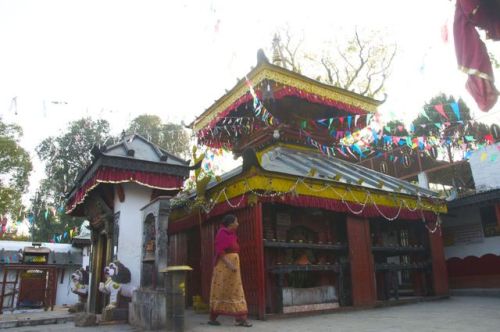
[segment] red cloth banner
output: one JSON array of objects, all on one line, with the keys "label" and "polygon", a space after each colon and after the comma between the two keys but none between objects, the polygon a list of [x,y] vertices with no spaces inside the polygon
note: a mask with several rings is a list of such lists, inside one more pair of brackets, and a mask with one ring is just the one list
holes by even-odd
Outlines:
[{"label": "red cloth banner", "polygon": [[[259,197],[258,200],[262,202],[290,205],[300,207],[311,207],[350,214],[370,218],[383,217],[385,216],[391,218],[397,216],[397,220],[422,220],[428,222],[435,222],[438,216],[432,211],[409,210],[405,207],[401,207],[401,211],[398,207],[380,206],[375,207],[374,205],[368,204],[364,207],[360,206],[353,202],[343,202],[339,200],[302,195],[298,196],[288,194],[278,197]],[[244,197],[240,196],[232,198],[231,200],[219,203],[208,213],[211,217],[224,214],[232,211],[246,207],[249,203],[246,193]],[[361,210],[360,214],[355,214],[350,211],[349,207],[353,210],[357,212]]]},{"label": "red cloth banner", "polygon": [[166,174],[127,170],[108,167],[100,167],[97,171],[91,179],[90,179],[79,188],[76,193],[69,201],[67,205],[67,213],[70,213],[79,204],[83,202],[88,193],[100,183],[120,183],[133,182],[151,188],[163,190],[180,190],[183,185],[184,178]]},{"label": "red cloth banner", "polygon": [[500,6],[494,1],[468,0],[457,0],[454,22],[454,34],[456,55],[459,68],[469,75],[466,87],[475,100],[479,108],[483,111],[487,112],[494,106],[498,98],[498,92],[494,84],[494,78],[491,64],[486,47],[476,30],[476,26],[486,30],[489,37],[496,40],[500,40]]}]

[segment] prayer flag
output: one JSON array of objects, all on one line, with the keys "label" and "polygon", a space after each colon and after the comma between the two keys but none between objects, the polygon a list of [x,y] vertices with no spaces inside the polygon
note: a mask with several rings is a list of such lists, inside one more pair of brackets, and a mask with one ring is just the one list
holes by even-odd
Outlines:
[{"label": "prayer flag", "polygon": [[437,104],[439,105],[434,105],[434,107],[438,113],[444,117],[448,120],[449,120],[449,119],[444,110],[444,105],[442,104]]},{"label": "prayer flag", "polygon": [[456,116],[458,121],[462,120],[461,119],[459,110],[459,106],[458,103],[455,102],[451,104],[452,109]]}]

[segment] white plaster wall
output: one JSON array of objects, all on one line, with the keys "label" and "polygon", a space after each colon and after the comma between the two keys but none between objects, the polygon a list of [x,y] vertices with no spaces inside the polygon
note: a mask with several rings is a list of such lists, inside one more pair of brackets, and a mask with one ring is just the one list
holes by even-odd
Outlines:
[{"label": "white plaster wall", "polygon": [[[6,281],[11,281],[11,282],[15,281],[16,276],[16,272],[14,271],[9,271],[7,275]],[[11,303],[12,299],[12,295],[4,296],[4,300],[3,305],[5,307],[9,307]],[[6,284],[5,287],[5,294],[12,294],[13,284]],[[3,280],[5,271],[4,272],[1,268],[0,271],[0,280]],[[15,297],[14,302],[14,306],[17,301],[18,294],[16,294]],[[19,291],[19,282],[16,287]]]},{"label": "white plaster wall", "polygon": [[[500,169],[499,165],[500,157],[500,143],[496,143],[485,147],[474,152],[470,157],[469,161],[475,183],[476,189],[481,190],[487,189],[500,188]],[[492,157],[496,155],[496,160],[492,161]],[[484,160],[480,160],[485,157],[487,158]]]},{"label": "white plaster wall", "polygon": [[56,298],[56,305],[60,306],[65,305],[70,305],[74,304],[78,302],[78,296],[71,292],[71,275],[79,266],[75,266],[70,268],[66,268],[64,274],[63,281],[61,284],[61,271],[58,271],[57,289]]},{"label": "white plaster wall", "polygon": [[[40,246],[48,248],[52,251],[60,253],[65,253],[69,251],[74,252],[81,252],[81,249],[74,247],[70,244],[60,243],[50,243],[43,242]],[[23,249],[28,246],[32,246],[32,242],[28,241],[0,241],[0,249],[4,249],[6,251]]]},{"label": "white plaster wall", "polygon": [[[61,305],[66,304],[70,305],[76,303],[78,300],[77,296],[70,291],[70,277],[74,270],[75,270],[80,266],[73,266],[65,268],[65,273],[61,284],[61,271],[58,270],[56,301],[56,305]],[[42,245],[57,253],[65,253],[69,251],[76,253],[81,252],[81,249],[74,247],[70,244],[50,243],[42,243]],[[26,241],[0,241],[0,249],[4,249],[6,251],[16,251],[32,245],[32,242]],[[15,272],[10,271],[7,277],[10,281],[15,281]],[[3,278],[3,274],[0,267],[0,278]],[[7,304],[6,300],[4,303]]]},{"label": "white plaster wall", "polygon": [[473,256],[480,257],[486,254],[491,254],[500,255],[500,235],[495,237],[490,237],[484,238],[483,242],[479,243],[473,243],[465,245],[445,247],[445,255],[446,259],[454,257],[460,258],[464,258],[468,256]]},{"label": "white plaster wall", "polygon": [[120,202],[116,194],[115,197],[115,207],[114,212],[120,212],[119,227],[118,251],[117,258],[131,271],[131,286],[140,287],[140,277],[142,246],[142,215],[141,208],[150,202],[152,189],[132,183],[122,184],[125,194],[125,198],[124,202]]},{"label": "white plaster wall", "polygon": [[90,246],[85,246],[87,247],[83,247],[82,252],[82,266],[85,270],[86,269],[90,270],[90,253],[91,251]]},{"label": "white plaster wall", "polygon": [[[500,236],[494,237],[483,237],[481,242],[448,246],[444,247],[446,260],[453,257],[462,258],[469,256],[473,256],[480,257],[486,254],[492,253],[493,254],[500,255]],[[443,226],[445,229],[448,227],[477,224],[482,226],[478,207],[469,206],[452,211],[455,217],[443,217]]]}]

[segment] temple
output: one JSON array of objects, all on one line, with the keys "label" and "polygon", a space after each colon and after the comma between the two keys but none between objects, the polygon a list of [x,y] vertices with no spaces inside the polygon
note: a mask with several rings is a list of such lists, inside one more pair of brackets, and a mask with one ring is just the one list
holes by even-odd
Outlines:
[{"label": "temple", "polygon": [[[190,172],[198,166],[202,157],[194,156],[194,167],[138,135],[124,135],[118,143],[92,150],[93,162],[79,176],[68,196],[67,214],[87,217],[90,221],[92,247],[89,287],[86,308],[87,313],[102,314],[101,320],[115,321],[124,320],[145,330],[183,325],[172,304],[184,304],[184,295],[188,306],[203,308],[208,303],[214,253],[214,237],[223,216],[232,212],[238,217],[243,283],[250,314],[263,319],[268,315],[329,310],[345,307],[371,307],[380,302],[448,295],[448,285],[439,215],[446,213],[446,203],[432,191],[359,165],[369,155],[368,144],[364,145],[362,129],[370,125],[380,102],[339,88],[323,84],[269,63],[263,52],[259,52],[257,66],[191,124],[200,145],[212,148],[224,148],[243,158],[240,166],[216,178],[200,177],[200,168],[196,172],[196,189],[177,196]],[[177,280],[190,268],[186,283]]]},{"label": "temple", "polygon": [[110,146],[92,149],[93,161],[78,177],[74,186],[69,193],[66,206],[68,214],[75,216],[85,216],[90,222],[92,249],[90,269],[89,291],[85,310],[92,314],[102,314],[102,321],[128,321],[137,326],[148,329],[156,329],[166,326],[166,301],[164,275],[161,271],[167,264],[167,254],[165,250],[167,245],[167,218],[162,205],[155,205],[159,196],[167,200],[177,194],[182,188],[184,180],[188,177],[190,169],[187,162],[169,153],[137,134],[123,136],[119,142]]},{"label": "temple", "polygon": [[197,190],[186,197],[175,200],[169,220],[169,264],[191,266],[195,270],[188,277],[186,288],[188,304],[196,295],[208,303],[214,251],[213,246],[214,236],[225,213],[234,213],[238,218],[243,284],[250,313],[262,319],[268,315],[333,309],[346,306],[375,306],[377,302],[403,298],[419,299],[426,296],[448,295],[448,283],[440,229],[440,214],[446,213],[446,204],[434,192],[356,164],[367,154],[363,146],[352,142],[374,117],[380,102],[339,88],[323,84],[270,63],[260,51],[257,66],[191,124],[200,144],[215,148],[225,148],[242,157],[242,165],[207,183],[199,180]]}]

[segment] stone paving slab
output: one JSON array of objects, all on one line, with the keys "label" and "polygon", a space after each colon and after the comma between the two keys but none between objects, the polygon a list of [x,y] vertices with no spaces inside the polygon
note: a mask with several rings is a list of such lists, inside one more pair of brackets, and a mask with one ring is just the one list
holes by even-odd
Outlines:
[{"label": "stone paving slab", "polygon": [[[383,307],[374,309],[347,311],[309,316],[293,317],[263,321],[252,320],[253,328],[235,327],[230,317],[220,317],[221,326],[211,326],[207,324],[208,316],[195,314],[191,310],[186,313],[186,331],[203,332],[217,332],[221,331],[236,332],[244,331],[275,332],[307,332],[311,331],[326,332],[336,331],[343,332],[405,332],[484,332],[499,331],[500,323],[500,298],[490,297],[452,297],[447,299],[396,306]],[[140,331],[128,325],[101,326],[84,328],[74,327],[74,323],[70,322],[64,324],[24,327],[9,329],[8,332],[59,332],[68,331],[73,332],[96,331],[105,332]]]},{"label": "stone paving slab", "polygon": [[49,310],[45,311],[42,309],[32,309],[9,311],[4,311],[4,314],[0,315],[0,329],[28,326],[33,326],[53,324],[63,324],[68,322],[72,322],[74,318],[73,314],[69,313],[67,307],[55,307],[53,311]]}]

